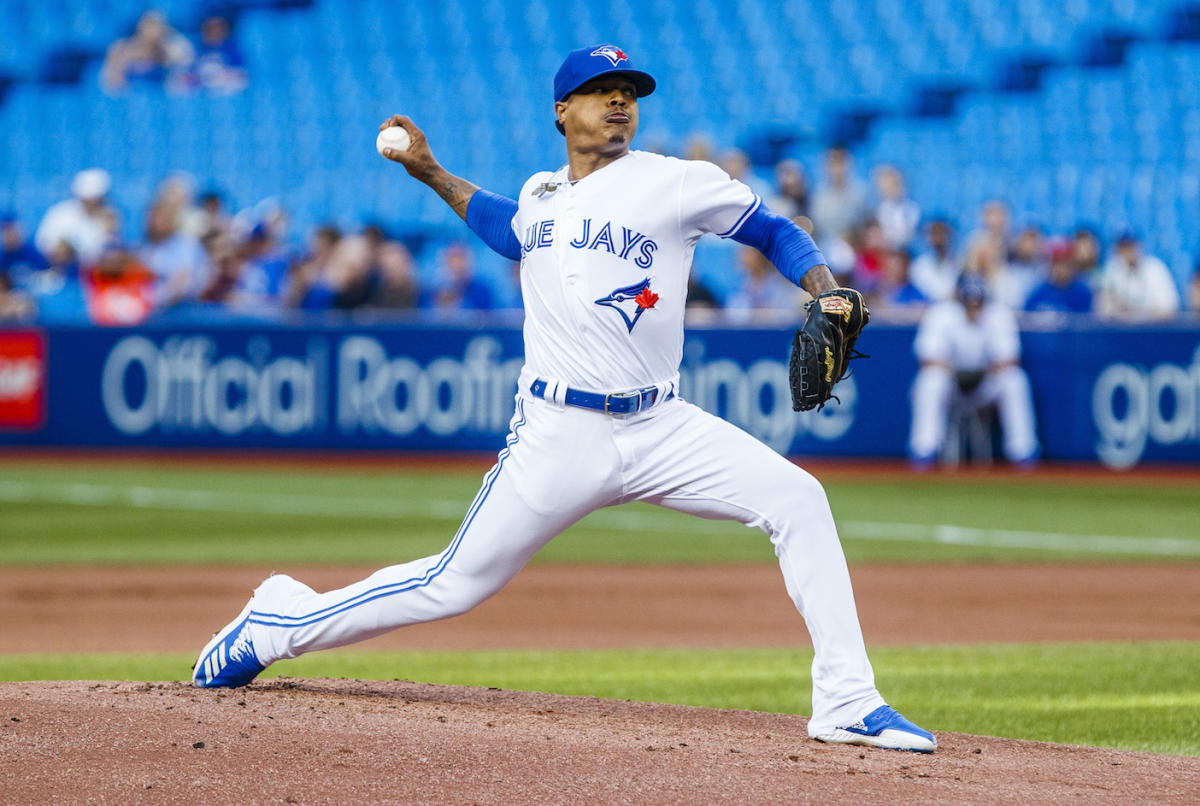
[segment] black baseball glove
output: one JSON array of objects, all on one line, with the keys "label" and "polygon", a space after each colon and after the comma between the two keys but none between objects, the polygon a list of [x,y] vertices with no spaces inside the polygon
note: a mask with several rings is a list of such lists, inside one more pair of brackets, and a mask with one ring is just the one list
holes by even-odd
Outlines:
[{"label": "black baseball glove", "polygon": [[832,393],[834,385],[848,375],[848,364],[851,359],[865,356],[855,350],[857,338],[869,320],[869,311],[860,293],[850,288],[838,288],[821,294],[805,306],[806,320],[793,338],[789,366],[789,377],[794,411],[805,411],[823,407],[830,398],[838,400]]}]

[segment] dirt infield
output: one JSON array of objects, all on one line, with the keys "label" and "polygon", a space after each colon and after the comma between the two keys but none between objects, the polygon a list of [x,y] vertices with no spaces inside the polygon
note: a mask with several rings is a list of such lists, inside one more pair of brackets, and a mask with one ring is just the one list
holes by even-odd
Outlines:
[{"label": "dirt infield", "polygon": [[[0,683],[0,803],[94,802],[483,803],[800,803],[853,798],[905,803],[1145,802],[1194,803],[1200,788],[1200,759],[1123,752],[939,733],[940,749],[932,756],[819,745],[806,739],[803,717],[397,682],[281,680],[233,692],[200,692],[182,683]],[[534,565],[494,598],[463,618],[401,630],[363,645],[375,648],[765,647],[806,645],[807,638],[773,565],[617,568]],[[1179,590],[1200,590],[1200,564],[1147,566],[865,566],[852,569],[866,640],[872,645],[983,641],[1200,639],[1200,612],[1180,607]],[[0,652],[194,651],[241,606],[266,568],[10,568],[0,570]],[[287,569],[319,589],[337,587],[365,575],[366,568]]]},{"label": "dirt infield", "polygon": [[180,684],[83,683],[16,683],[0,686],[0,801],[7,803],[265,803],[544,803],[729,804],[857,801],[899,803],[1193,803],[1200,788],[1200,759],[1135,753],[941,733],[939,750],[931,756],[818,744],[805,738],[805,720],[796,716],[620,702],[589,698],[403,683],[310,680],[269,682],[236,692],[201,692]]},{"label": "dirt infield", "polygon": [[[369,649],[539,649],[669,647],[805,647],[809,640],[773,564],[735,566],[641,566],[635,567],[534,565],[521,572],[504,590],[465,617],[407,628],[359,645]],[[857,566],[851,569],[864,633],[870,645],[1075,640],[1200,640],[1200,604],[1179,592],[1200,590],[1200,563],[1168,565],[908,566]],[[197,651],[214,631],[236,613],[270,568],[29,568],[7,567],[0,570],[0,652]],[[319,590],[330,590],[363,577],[374,568],[283,568]]]}]

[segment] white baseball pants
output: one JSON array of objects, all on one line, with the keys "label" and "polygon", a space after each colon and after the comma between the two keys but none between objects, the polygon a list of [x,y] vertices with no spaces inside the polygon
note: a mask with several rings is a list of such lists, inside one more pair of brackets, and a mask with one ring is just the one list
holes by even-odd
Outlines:
[{"label": "white baseball pants", "polygon": [[466,612],[502,588],[545,543],[595,509],[628,502],[644,501],[707,518],[734,520],[769,534],[783,573],[786,590],[806,622],[814,644],[812,734],[850,724],[885,703],[876,690],[858,619],[848,571],[824,490],[813,477],[733,425],[675,397],[632,416],[616,416],[557,404],[520,394],[507,443],[447,549],[435,556],[385,568],[344,589],[318,594],[298,584],[282,601],[255,603],[255,611],[272,613],[253,625],[253,643],[263,663],[360,641],[405,625],[450,617]]},{"label": "white baseball pants", "polygon": [[[1038,448],[1030,383],[1024,370],[1017,366],[1010,366],[989,373],[965,401],[970,406],[997,405],[1003,436],[1004,453],[1011,462],[1019,462],[1037,458]],[[952,400],[958,394],[953,373],[949,368],[937,365],[926,365],[919,370],[911,389],[912,417],[909,445],[910,455],[924,459],[933,458],[939,454],[946,439],[949,413]]]}]

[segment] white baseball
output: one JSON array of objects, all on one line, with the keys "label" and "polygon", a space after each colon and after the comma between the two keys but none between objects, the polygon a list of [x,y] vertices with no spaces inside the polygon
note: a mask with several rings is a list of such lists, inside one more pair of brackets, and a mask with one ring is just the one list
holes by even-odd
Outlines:
[{"label": "white baseball", "polygon": [[411,143],[411,137],[403,127],[396,125],[383,129],[379,134],[377,138],[376,144],[378,152],[382,155],[385,148],[391,148],[399,151],[403,151],[408,149]]}]

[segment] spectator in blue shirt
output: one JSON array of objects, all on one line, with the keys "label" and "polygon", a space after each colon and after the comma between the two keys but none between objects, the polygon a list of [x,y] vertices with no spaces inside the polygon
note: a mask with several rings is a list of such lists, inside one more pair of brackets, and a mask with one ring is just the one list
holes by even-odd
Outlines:
[{"label": "spectator in blue shirt", "polygon": [[243,262],[230,300],[234,307],[262,312],[273,312],[282,308],[282,298],[289,265],[287,254],[277,242],[269,224],[264,222],[254,225],[242,248]]},{"label": "spectator in blue shirt", "polygon": [[921,291],[911,280],[909,270],[912,260],[912,252],[906,248],[888,249],[884,254],[880,280],[873,293],[872,310],[887,311],[895,313],[906,311],[919,315],[924,309],[929,301]]},{"label": "spectator in blue shirt", "polygon": [[442,253],[438,272],[439,284],[433,294],[432,307],[442,310],[466,310],[471,311],[490,310],[495,307],[493,294],[489,285],[474,273],[473,257],[469,247],[460,243],[455,243],[445,248]]},{"label": "spectator in blue shirt", "polygon": [[111,43],[104,60],[100,76],[102,86],[108,93],[118,93],[128,89],[133,82],[145,82],[155,84],[176,84],[187,72],[196,54],[190,42],[169,24],[165,16],[160,11],[150,10],[141,16],[132,35]]},{"label": "spectator in blue shirt", "polygon": [[29,274],[23,289],[32,300],[37,313],[37,321],[42,324],[61,323],[85,323],[89,321],[86,301],[80,275],[81,267],[75,252],[66,241],[59,241],[48,257],[45,269]]},{"label": "spectator in blue shirt", "polygon": [[333,281],[331,267],[334,262],[334,255],[343,236],[339,228],[331,224],[321,226],[311,234],[307,252],[291,264],[284,294],[284,306],[310,311],[326,310],[333,307],[337,294]]},{"label": "spectator in blue shirt", "polygon": [[33,313],[34,307],[31,299],[17,288],[24,286],[29,276],[45,267],[46,261],[25,236],[15,215],[10,212],[0,213],[0,320],[29,318]]},{"label": "spectator in blue shirt", "polygon": [[201,40],[198,54],[191,71],[193,81],[207,91],[219,94],[232,94],[242,91],[248,85],[244,58],[232,34],[230,23],[225,17],[214,15],[204,19],[201,28]]},{"label": "spectator in blue shirt", "polygon": [[214,280],[214,272],[211,259],[199,240],[181,229],[177,220],[177,207],[164,199],[153,203],[147,215],[145,242],[138,252],[138,257],[155,276],[154,303],[157,308],[167,308],[183,303],[197,302]]},{"label": "spectator in blue shirt", "polygon": [[742,276],[740,285],[730,293],[725,302],[725,315],[728,321],[740,324],[783,322],[795,321],[800,315],[804,292],[788,281],[775,268],[767,257],[758,250],[748,246],[740,246],[738,250],[738,266]]},{"label": "spectator in blue shirt", "polygon": [[1049,272],[1047,278],[1032,290],[1025,304],[1025,310],[1032,311],[1070,313],[1086,313],[1092,310],[1092,292],[1090,286],[1078,277],[1078,266],[1072,243],[1065,241],[1057,241],[1051,246]]},{"label": "spectator in blue shirt", "polygon": [[14,287],[22,287],[29,275],[46,268],[48,263],[25,233],[15,213],[8,211],[0,213],[0,284],[5,282]]}]

